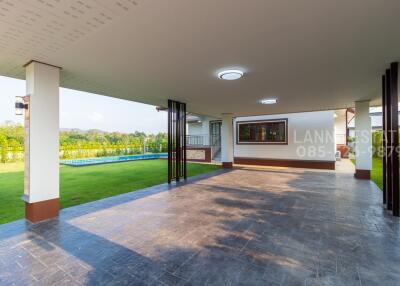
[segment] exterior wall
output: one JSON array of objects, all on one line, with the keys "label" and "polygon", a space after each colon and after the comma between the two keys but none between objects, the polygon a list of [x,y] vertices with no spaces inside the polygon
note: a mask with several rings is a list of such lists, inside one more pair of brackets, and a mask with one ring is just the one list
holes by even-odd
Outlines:
[{"label": "exterior wall", "polygon": [[203,123],[193,122],[191,122],[187,124],[188,128],[187,133],[187,135],[203,135]]},{"label": "exterior wall", "polygon": [[[339,110],[335,111],[336,116],[335,119],[335,134],[336,150],[340,152],[341,159],[342,158],[348,158],[349,156],[349,148],[346,143],[346,109],[342,109],[344,110]],[[348,115],[351,116],[351,114]]]},{"label": "exterior wall", "polygon": [[[334,130],[335,123],[334,116],[334,111],[321,111],[319,112],[313,112],[271,115],[246,117],[242,117],[234,119],[234,150],[235,162],[237,158],[249,158],[268,159],[285,160],[288,162],[291,160],[301,160],[320,161],[335,162],[335,147]],[[257,144],[247,145],[237,144],[236,123],[240,121],[279,119],[282,118],[288,118],[288,145],[255,145]],[[323,136],[322,140],[319,136]]]},{"label": "exterior wall", "polygon": [[345,111],[343,112],[336,112],[337,116],[335,119],[335,134],[336,144],[339,145],[346,144],[346,124]]},{"label": "exterior wall", "polygon": [[210,134],[210,121],[218,120],[218,119],[206,116],[199,116],[201,122],[193,122],[187,123],[188,128],[187,131],[187,135],[200,135],[209,136]]},{"label": "exterior wall", "polygon": [[206,116],[202,116],[204,117],[201,117],[202,123],[202,134],[205,135],[209,136],[210,134],[210,121],[214,120],[215,119]]},{"label": "exterior wall", "polygon": [[188,161],[199,162],[211,162],[212,158],[212,147],[187,147],[186,155]]},{"label": "exterior wall", "polygon": [[[210,121],[216,120],[218,119],[206,116],[198,116],[200,122],[191,122],[187,123],[187,136],[193,136],[193,138],[188,139],[188,151],[187,155],[188,157],[188,161],[203,162],[211,162],[215,155],[220,149],[218,146],[209,146],[210,142]],[[198,136],[201,138],[196,138]],[[198,157],[202,157],[199,159]]]}]

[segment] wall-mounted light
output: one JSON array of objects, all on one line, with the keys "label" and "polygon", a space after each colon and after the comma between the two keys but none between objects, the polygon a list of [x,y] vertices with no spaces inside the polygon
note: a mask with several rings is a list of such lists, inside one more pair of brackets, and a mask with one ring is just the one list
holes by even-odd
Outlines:
[{"label": "wall-mounted light", "polygon": [[23,115],[23,111],[27,109],[28,109],[28,105],[29,104],[25,103],[25,97],[19,96],[17,96],[16,99],[15,105],[16,113],[14,114],[19,115]]}]

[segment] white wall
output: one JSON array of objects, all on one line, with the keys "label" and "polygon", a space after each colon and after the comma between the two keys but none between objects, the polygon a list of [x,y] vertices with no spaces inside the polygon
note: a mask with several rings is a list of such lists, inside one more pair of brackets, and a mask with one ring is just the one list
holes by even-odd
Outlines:
[{"label": "white wall", "polygon": [[188,123],[188,130],[187,135],[202,135],[209,136],[210,130],[210,126],[209,122],[211,121],[218,120],[218,119],[212,117],[204,116],[199,116],[201,122],[198,122]]},{"label": "white wall", "polygon": [[202,132],[203,135],[208,135],[206,136],[210,135],[210,121],[217,120],[214,118],[206,116],[202,116],[201,118],[202,122],[202,126],[203,130],[202,129],[203,134]]},{"label": "white wall", "polygon": [[346,144],[346,123],[345,110],[343,113],[343,110],[339,110],[341,111],[336,111],[337,116],[335,119],[335,132],[336,144]]},{"label": "white wall", "polygon": [[187,136],[188,135],[203,135],[203,128],[202,123],[195,122],[191,122],[187,124],[188,126]]},{"label": "white wall", "polygon": [[[244,117],[236,118],[234,122],[234,157],[240,157],[274,159],[316,160],[327,161],[335,161],[335,149],[336,151],[334,127],[335,124],[334,111],[322,111],[318,112],[294,113],[288,114],[270,115],[260,116]],[[236,144],[236,122],[243,121],[277,119],[280,118],[288,118],[288,145],[240,145]]]}]

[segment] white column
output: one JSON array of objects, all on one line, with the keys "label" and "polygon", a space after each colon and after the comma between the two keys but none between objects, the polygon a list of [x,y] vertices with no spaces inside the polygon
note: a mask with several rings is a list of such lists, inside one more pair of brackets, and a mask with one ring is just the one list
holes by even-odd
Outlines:
[{"label": "white column", "polygon": [[26,135],[25,142],[25,185],[23,198],[26,203],[26,217],[29,221],[36,222],[55,217],[58,215],[59,207],[59,76],[60,68],[42,63],[32,61],[26,65],[26,86],[28,109],[25,114],[25,129]]},{"label": "white column", "polygon": [[222,166],[225,168],[232,168],[233,164],[233,124],[232,120],[233,118],[232,114],[224,113],[226,114],[222,114],[221,138],[221,156]]},{"label": "white column", "polygon": [[359,101],[355,103],[355,142],[356,164],[356,170],[355,177],[361,179],[370,179],[370,172],[372,168],[372,150],[371,127],[371,121],[369,111],[369,101]]}]

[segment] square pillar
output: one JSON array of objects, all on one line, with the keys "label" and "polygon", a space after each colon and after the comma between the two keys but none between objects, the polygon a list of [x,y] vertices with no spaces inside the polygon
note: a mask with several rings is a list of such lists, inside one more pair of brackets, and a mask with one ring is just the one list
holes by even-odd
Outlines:
[{"label": "square pillar", "polygon": [[53,218],[58,216],[59,210],[59,76],[60,68],[35,61],[32,61],[25,65],[26,71],[26,89],[27,95],[25,100],[28,104],[28,108],[25,113],[25,172],[24,187],[25,215],[26,219],[34,223]]},{"label": "square pillar", "polygon": [[233,166],[233,118],[232,114],[228,113],[224,113],[226,114],[222,114],[221,138],[221,155],[222,167],[225,168],[232,168]]},{"label": "square pillar", "polygon": [[370,174],[372,167],[372,149],[371,126],[371,121],[369,113],[369,101],[359,101],[355,103],[355,143],[356,165],[355,177],[358,179],[370,179]]}]

